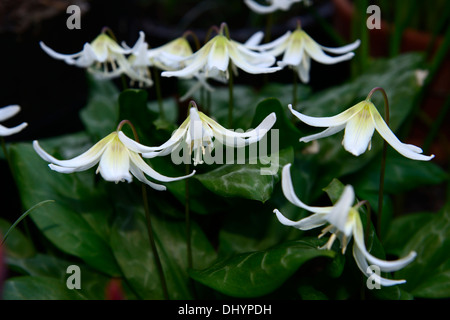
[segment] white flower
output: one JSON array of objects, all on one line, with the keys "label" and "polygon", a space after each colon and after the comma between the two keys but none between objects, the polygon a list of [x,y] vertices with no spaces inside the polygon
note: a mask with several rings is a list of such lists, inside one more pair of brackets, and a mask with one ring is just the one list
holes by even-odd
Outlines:
[{"label": "white flower", "polygon": [[376,258],[367,251],[364,240],[364,232],[362,222],[358,210],[362,203],[354,205],[355,199],[354,191],[352,186],[347,185],[339,199],[334,206],[324,207],[312,207],[305,204],[297,197],[293,189],[290,171],[290,164],[283,166],[282,175],[282,187],[284,195],[289,201],[295,205],[313,213],[313,214],[298,221],[293,221],[286,218],[276,208],[274,211],[279,221],[285,225],[294,227],[301,230],[308,230],[328,224],[319,236],[319,238],[329,232],[331,233],[329,240],[321,249],[326,248],[330,250],[336,238],[338,238],[344,254],[350,240],[354,237],[353,251],[353,255],[359,268],[366,276],[371,277],[378,283],[384,286],[390,286],[400,284],[406,282],[405,280],[393,280],[387,279],[375,274],[369,274],[368,271],[369,264],[378,266],[381,272],[391,272],[396,271],[404,267],[411,262],[416,256],[416,252],[412,251],[406,257],[392,261],[388,261]]},{"label": "white flower", "polygon": [[414,145],[402,143],[389,128],[374,105],[370,100],[365,100],[337,115],[332,117],[310,117],[294,110],[291,105],[288,106],[294,116],[311,126],[320,127],[328,127],[327,129],[319,133],[301,138],[300,141],[307,142],[332,135],[344,129],[346,129],[342,143],[346,150],[356,156],[360,155],[371,148],[371,141],[375,128],[383,138],[396,150],[405,157],[415,160],[427,161],[432,159],[435,155],[427,156],[422,154],[422,149]]},{"label": "white flower", "polygon": [[[332,48],[321,46],[315,41],[304,31],[298,26],[294,32],[289,31],[279,38],[269,43],[257,46],[255,49],[276,56],[283,54],[282,60],[278,62],[278,66],[283,67],[288,66],[292,68],[297,72],[300,79],[305,83],[309,82],[309,73],[311,65],[311,59],[323,64],[332,64],[351,59],[354,55],[353,51],[360,45],[360,39],[351,44],[337,48]],[[327,55],[324,51],[336,54],[343,54],[335,57]]]},{"label": "white flower", "polygon": [[261,14],[266,14],[271,13],[277,10],[279,10],[288,11],[293,4],[296,3],[303,1],[301,0],[267,0],[268,4],[269,5],[263,5],[253,0],[244,0],[244,1],[249,8],[255,12]]},{"label": "white flower", "polygon": [[40,45],[43,50],[52,57],[56,59],[65,61],[68,65],[74,65],[81,68],[85,68],[98,78],[105,79],[111,79],[120,76],[121,74],[125,74],[133,79],[140,79],[139,75],[131,68],[126,56],[141,46],[144,40],[144,34],[141,32],[138,40],[133,48],[123,48],[114,40],[104,32],[103,32],[90,43],[85,43],[82,51],[74,54],[63,54],[55,52],[55,51],[47,46],[41,41]]},{"label": "white flower", "polygon": [[159,47],[150,49],[147,53],[148,57],[154,66],[162,70],[177,70],[185,67],[185,59],[193,54],[192,49],[188,41],[184,35],[175,39]]},{"label": "white flower", "polygon": [[[0,108],[0,122],[4,121],[12,117],[18,113],[21,109],[19,105],[11,105]],[[13,128],[8,128],[4,126],[0,125],[0,136],[9,136],[13,134],[15,134],[23,130],[28,124],[25,122]]]},{"label": "white flower", "polygon": [[142,158],[139,154],[131,150],[124,145],[119,138],[119,134],[123,131],[115,131],[105,137],[81,155],[69,160],[59,160],[50,155],[42,149],[37,141],[33,141],[33,146],[38,155],[48,162],[50,162],[49,167],[53,170],[62,173],[70,173],[82,171],[89,169],[99,163],[96,173],[100,173],[105,180],[117,183],[122,181],[132,182],[132,175],[142,182],[157,190],[166,190],[165,186],[149,181],[145,175],[147,175],[153,179],[163,182],[169,182],[187,178],[193,175],[195,171],[188,175],[174,178],[168,177],[160,174],[150,167]]},{"label": "white flower", "polygon": [[163,71],[162,76],[170,77],[174,76],[184,78],[191,78],[196,76],[199,72],[203,72],[206,78],[229,78],[229,64],[232,63],[232,67],[236,67],[241,69],[248,73],[254,74],[269,73],[276,72],[282,68],[276,67],[271,67],[276,61],[275,57],[270,54],[252,51],[246,45],[227,38],[223,30],[223,25],[218,34],[211,39],[201,48],[196,52],[183,60],[186,65],[184,68],[174,71]]},{"label": "white flower", "polygon": [[168,141],[158,147],[148,147],[138,143],[130,139],[123,133],[119,131],[119,138],[129,149],[142,154],[142,156],[148,158],[167,155],[177,148],[181,143],[185,143],[189,148],[189,154],[194,153],[193,164],[195,165],[203,163],[202,157],[208,149],[209,154],[214,147],[213,138],[225,146],[234,147],[242,147],[258,141],[271,129],[276,120],[275,113],[269,114],[261,123],[258,127],[247,132],[241,133],[236,132],[226,129],[203,113],[198,111],[196,105],[189,108],[189,116],[174,133]]}]

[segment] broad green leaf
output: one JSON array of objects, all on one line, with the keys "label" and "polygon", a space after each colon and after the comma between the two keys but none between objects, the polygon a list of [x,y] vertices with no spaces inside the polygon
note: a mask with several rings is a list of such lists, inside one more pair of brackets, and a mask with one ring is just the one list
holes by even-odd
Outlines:
[{"label": "broad green leaf", "polygon": [[[75,291],[87,299],[101,300],[105,299],[105,289],[110,278],[101,273],[96,272],[84,264],[77,262],[67,260],[57,257],[38,253],[32,257],[22,258],[8,258],[8,265],[10,269],[25,275],[36,278],[46,278],[50,277],[53,279],[58,280],[60,284],[66,285],[67,278],[73,273],[71,272],[67,272],[69,266],[74,265],[78,266],[80,269],[80,280],[81,288]],[[35,299],[41,299],[37,295]],[[14,289],[18,291],[19,287]],[[19,293],[25,295],[28,293]]]},{"label": "broad green leaf", "polygon": [[[138,196],[139,192],[124,189],[116,198],[116,207],[117,215],[114,221],[111,237],[111,246],[127,281],[139,297],[143,299],[163,299],[163,294],[161,288],[160,279],[157,271],[153,254],[149,242],[147,225],[141,200]],[[175,299],[193,299],[193,293],[190,288],[189,279],[187,272],[186,229],[184,220],[158,214],[153,203],[163,197],[163,193],[150,189],[148,195],[153,229],[158,252],[162,263],[170,298]],[[215,258],[215,252],[201,230],[196,223],[192,220],[191,231],[193,260],[194,266],[203,267]]]},{"label": "broad green leaf", "polygon": [[119,113],[118,102],[119,92],[111,81],[98,80],[91,76],[88,77],[89,89],[89,93],[88,102],[84,109],[81,110],[80,117],[87,130],[94,140],[98,141],[99,140],[115,130],[118,124],[119,118],[118,119]]},{"label": "broad green leaf", "polygon": [[272,98],[268,98],[268,99],[261,101],[257,106],[254,118],[253,119],[252,126],[255,127],[259,125],[264,119],[268,115],[273,112],[276,114],[277,119],[274,125],[271,130],[279,130],[278,142],[278,146],[279,150],[293,146],[292,147],[296,150],[306,145],[304,143],[300,144],[299,139],[304,135],[301,131],[296,128],[292,122],[286,115],[287,105],[282,105],[279,100]]},{"label": "broad green leaf", "polygon": [[43,277],[21,276],[11,278],[5,281],[3,289],[3,299],[8,300],[83,300],[87,298],[84,296],[75,289],[71,290],[67,288],[66,283],[54,278],[48,277]]},{"label": "broad green leaf", "polygon": [[448,253],[450,249],[450,210],[445,209],[440,212],[433,215],[433,218],[420,228],[410,239],[405,245],[402,254],[407,254],[411,251],[417,252],[417,256],[415,260],[403,269],[396,272],[394,277],[406,279],[405,289],[412,293],[415,297],[426,298],[450,298],[450,257]]},{"label": "broad green leaf", "polygon": [[270,155],[270,163],[264,164],[225,164],[207,173],[193,176],[197,179],[207,188],[215,193],[225,197],[241,197],[264,202],[269,199],[273,191],[275,185],[280,179],[279,174],[280,170],[284,165],[293,161],[293,153],[292,148],[281,150],[281,152]]},{"label": "broad green leaf", "polygon": [[[48,168],[47,163],[38,156],[30,144],[23,143],[11,146],[10,151],[15,174],[15,179],[20,192],[23,206],[27,209],[44,200],[51,199],[55,201],[52,205],[40,207],[31,213],[30,217],[45,236],[58,248],[64,252],[78,257],[94,268],[111,275],[119,275],[120,271],[108,245],[109,233],[109,220],[112,212],[110,200],[105,192],[94,183],[94,171],[71,174],[63,174],[55,172]],[[47,149],[44,141],[42,147],[52,154],[52,150]],[[105,183],[103,180],[98,183]]]},{"label": "broad green leaf", "polygon": [[[3,244],[6,253],[8,257],[23,258],[31,256],[35,253],[35,249],[33,244],[30,239],[29,239],[21,232],[19,228],[12,229],[8,238]],[[7,231],[11,228],[11,224],[3,218],[0,218],[0,234],[5,235]]]},{"label": "broad green leaf", "polygon": [[250,252],[241,254],[222,260],[218,261],[206,269],[200,270],[192,270],[190,274],[192,278],[201,283],[228,296],[245,298],[256,297],[260,297],[269,294],[278,288],[294,274],[305,262],[318,257],[333,257],[335,252],[317,249],[317,243],[298,240],[281,244],[263,251]]}]

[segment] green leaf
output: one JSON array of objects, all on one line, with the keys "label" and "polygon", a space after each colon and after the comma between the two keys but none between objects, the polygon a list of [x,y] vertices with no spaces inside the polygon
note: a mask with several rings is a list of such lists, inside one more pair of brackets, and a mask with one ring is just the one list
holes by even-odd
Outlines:
[{"label": "green leaf", "polygon": [[[24,208],[29,208],[44,200],[51,199],[55,201],[52,205],[37,208],[30,217],[43,234],[58,248],[64,252],[78,257],[94,268],[110,275],[119,275],[120,271],[108,245],[109,233],[109,222],[112,212],[111,203],[103,189],[94,184],[94,171],[71,174],[63,174],[50,170],[45,161],[38,156],[30,144],[23,143],[10,146],[10,152],[16,181]],[[56,154],[48,149],[46,143],[42,142],[43,148],[52,154]],[[65,140],[61,138],[61,145],[63,145]]]},{"label": "green leaf", "polygon": [[432,219],[424,225],[410,238],[409,242],[405,244],[402,255],[406,255],[411,251],[417,252],[417,256],[414,261],[403,269],[395,273],[396,278],[406,279],[405,289],[412,293],[415,297],[426,298],[450,298],[450,257],[448,253],[450,249],[450,210],[445,209],[434,215]]},{"label": "green leaf", "polygon": [[23,258],[31,256],[35,253],[35,250],[33,244],[30,239],[29,239],[21,232],[19,228],[15,228],[11,229],[11,224],[7,221],[1,218],[0,219],[0,234],[6,234],[7,230],[11,230],[10,235],[7,240],[2,246],[6,249],[5,251],[8,257]]},{"label": "green leaf", "polygon": [[89,93],[88,102],[84,109],[80,113],[80,117],[87,130],[96,142],[115,130],[118,124],[119,118],[119,113],[118,102],[119,92],[111,81],[98,80],[91,76],[88,77],[89,87]]},{"label": "green leaf", "polygon": [[[138,197],[139,193],[132,189],[124,188],[115,197],[117,215],[114,221],[111,234],[111,246],[127,281],[139,297],[143,299],[162,299],[163,295],[154,258],[149,242],[142,200]],[[176,219],[158,214],[153,203],[165,196],[159,192],[154,190],[148,190],[153,230],[158,253],[162,263],[170,299],[190,299],[194,297],[190,287],[189,278],[187,271],[186,228],[184,219]],[[197,224],[192,220],[191,229],[191,240],[194,266],[203,267],[212,262],[216,255],[211,245]]]},{"label": "green leaf", "polygon": [[317,242],[299,241],[301,240],[281,244],[263,251],[250,252],[241,254],[222,260],[218,261],[208,268],[201,270],[193,270],[189,273],[193,279],[228,296],[246,298],[263,296],[272,292],[278,288],[306,262],[317,257],[333,257],[335,253],[331,251],[317,249]]},{"label": "green leaf", "polygon": [[66,283],[54,278],[48,277],[43,277],[21,276],[8,279],[4,284],[3,292],[3,298],[6,300],[84,300],[86,298],[76,290],[71,290],[67,288]]},{"label": "green leaf", "polygon": [[275,185],[280,179],[279,174],[280,168],[293,161],[293,154],[292,147],[271,155],[269,164],[225,164],[209,172],[193,176],[197,179],[208,189],[219,195],[226,197],[241,197],[264,202],[269,199],[273,191]]},{"label": "green leaf", "polygon": [[279,137],[278,144],[280,150],[292,146],[295,150],[305,146],[305,143],[300,144],[299,140],[304,134],[294,126],[292,122],[286,115],[287,106],[282,106],[279,100],[274,98],[268,98],[268,99],[261,101],[257,106],[254,118],[253,117],[252,126],[254,127],[258,126],[270,113],[274,112],[276,115],[276,122],[271,130],[279,130]]}]

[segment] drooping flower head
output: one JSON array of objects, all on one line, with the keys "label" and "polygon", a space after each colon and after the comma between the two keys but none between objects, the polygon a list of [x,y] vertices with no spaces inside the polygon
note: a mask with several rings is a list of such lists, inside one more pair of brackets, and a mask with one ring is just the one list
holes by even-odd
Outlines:
[{"label": "drooping flower head", "polygon": [[416,256],[416,252],[412,251],[407,256],[397,260],[388,261],[377,258],[370,254],[366,248],[364,238],[364,231],[361,219],[358,211],[362,204],[361,202],[355,204],[355,194],[352,186],[347,185],[339,199],[334,206],[324,207],[314,207],[304,204],[296,195],[293,188],[290,172],[291,163],[283,166],[282,175],[282,189],[285,196],[291,203],[308,211],[313,213],[313,214],[298,221],[293,221],[285,217],[281,212],[276,209],[274,211],[278,219],[282,224],[302,230],[308,230],[326,225],[319,237],[323,236],[329,232],[331,235],[328,241],[321,249],[331,249],[336,238],[339,239],[343,254],[352,238],[354,239],[353,248],[353,256],[359,268],[366,276],[371,277],[378,283],[384,286],[390,286],[400,284],[406,282],[405,280],[395,280],[387,279],[375,274],[370,274],[368,271],[369,264],[378,266],[381,272],[392,272],[401,269],[413,261]]},{"label": "drooping flower head", "polygon": [[[4,121],[12,117],[18,113],[21,109],[19,105],[11,105],[0,108],[0,122]],[[28,124],[25,122],[13,128],[8,128],[4,126],[0,125],[0,136],[9,136],[13,134],[15,134],[23,130]]]},{"label": "drooping flower head", "polygon": [[[271,13],[278,10],[288,11],[293,4],[296,3],[303,1],[301,0],[268,0],[266,1],[267,5],[264,5],[254,0],[244,0],[244,1],[249,8],[255,12],[259,14],[266,14]],[[308,2],[310,1],[305,1]]]},{"label": "drooping flower head", "polygon": [[193,175],[195,171],[188,175],[174,178],[161,175],[148,165],[138,153],[131,150],[119,140],[119,135],[123,131],[117,130],[108,135],[82,154],[70,160],[58,160],[43,150],[37,140],[33,141],[33,146],[38,155],[46,161],[50,162],[49,167],[53,170],[62,173],[70,173],[88,170],[99,163],[96,173],[100,173],[105,180],[117,183],[126,181],[130,183],[132,180],[132,175],[142,182],[157,190],[164,190],[167,188],[163,185],[157,184],[147,179],[146,175],[155,180],[166,182],[174,181],[187,178]]},{"label": "drooping flower head", "polygon": [[215,121],[198,110],[195,103],[191,101],[188,117],[173,134],[170,139],[159,147],[148,147],[138,143],[130,139],[123,133],[119,131],[119,138],[129,149],[142,154],[143,157],[148,157],[163,156],[168,154],[177,149],[180,144],[185,143],[189,149],[188,154],[194,153],[193,162],[194,165],[203,163],[203,157],[207,151],[210,154],[214,147],[214,142],[217,140],[223,145],[230,147],[242,147],[258,141],[269,131],[276,121],[275,113],[269,114],[256,129],[241,133],[226,129]]},{"label": "drooping flower head", "polygon": [[218,34],[211,39],[201,48],[193,54],[183,60],[186,66],[180,70],[163,72],[161,76],[172,77],[191,78],[196,76],[200,71],[208,78],[229,78],[229,66],[236,67],[252,74],[271,73],[281,69],[278,67],[271,67],[275,62],[275,57],[270,54],[252,51],[243,44],[231,39],[227,33],[226,24],[222,24]]},{"label": "drooping flower head", "polygon": [[43,50],[52,57],[65,62],[70,65],[74,65],[81,68],[85,68],[95,76],[102,79],[111,79],[119,76],[124,73],[131,78],[136,80],[140,79],[139,75],[131,68],[126,56],[141,46],[144,41],[144,34],[141,32],[138,40],[133,48],[125,48],[121,46],[107,33],[108,29],[106,28],[90,43],[85,43],[82,51],[72,54],[64,54],[58,53],[46,45],[41,40],[40,45]]},{"label": "drooping flower head", "polygon": [[[283,68],[287,66],[292,68],[297,72],[299,77],[304,83],[308,83],[310,78],[311,59],[323,64],[333,64],[351,59],[354,55],[353,51],[360,45],[360,39],[351,44],[337,48],[331,48],[320,45],[314,40],[301,28],[300,23],[298,23],[298,27],[293,31],[289,31],[279,38],[269,43],[256,46],[254,49],[276,56],[283,55],[281,61],[278,61],[278,65]],[[324,51],[341,55],[339,56],[333,56],[327,55]]]},{"label": "drooping flower head", "polygon": [[375,128],[386,142],[390,144],[399,153],[408,158],[415,160],[428,161],[435,157],[434,155],[428,156],[422,154],[422,149],[414,145],[402,143],[395,135],[383,119],[375,106],[368,98],[343,112],[335,116],[329,117],[315,117],[307,116],[295,110],[289,105],[290,110],[294,116],[309,125],[317,127],[328,127],[327,129],[319,133],[301,138],[300,141],[307,142],[332,135],[345,129],[345,133],[342,143],[346,150],[356,156],[358,156],[371,149],[371,141]]}]

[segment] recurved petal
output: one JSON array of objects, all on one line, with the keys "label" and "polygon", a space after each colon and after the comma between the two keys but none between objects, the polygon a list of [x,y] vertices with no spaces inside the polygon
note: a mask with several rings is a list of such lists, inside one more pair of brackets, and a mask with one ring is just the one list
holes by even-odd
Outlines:
[{"label": "recurved petal", "polygon": [[371,115],[373,122],[374,127],[383,138],[396,150],[401,154],[406,157],[415,160],[428,161],[434,158],[434,155],[427,156],[422,154],[422,149],[413,145],[407,144],[402,143],[389,128],[379,113],[376,109],[375,106],[371,107]]},{"label": "recurved petal", "polygon": [[292,105],[289,103],[288,107],[293,115],[302,121],[311,126],[320,127],[330,127],[344,125],[348,121],[356,114],[360,111],[361,108],[360,103],[354,106],[335,116],[329,117],[315,117],[307,116],[293,109]]},{"label": "recurved petal", "polygon": [[0,125],[0,136],[7,136],[15,134],[23,130],[28,124],[25,122],[15,127],[9,128],[3,127],[5,126]]},{"label": "recurved petal", "polygon": [[331,127],[328,128],[323,131],[316,134],[315,134],[300,138],[300,142],[308,142],[322,138],[327,137],[339,132],[345,128],[345,124],[343,124],[343,125]]},{"label": "recurved petal", "polygon": [[131,152],[128,154],[130,155],[130,159],[136,166],[140,170],[148,176],[152,178],[153,179],[163,182],[168,182],[180,180],[188,178],[195,174],[195,169],[191,174],[187,175],[178,177],[168,177],[161,174],[157,172],[146,163],[137,153]]},{"label": "recurved petal", "polygon": [[130,171],[139,181],[148,185],[154,189],[160,191],[165,191],[167,188],[163,185],[157,184],[148,180],[140,169],[131,161],[130,164]]},{"label": "recurved petal", "polygon": [[336,54],[343,54],[354,50],[359,47],[359,46],[361,42],[359,39],[354,42],[350,44],[343,46],[335,48],[326,47],[321,45],[319,45],[322,49],[328,52]]},{"label": "recurved petal", "polygon": [[110,141],[112,137],[111,134],[106,137],[99,141],[99,142],[82,154],[72,159],[66,160],[59,160],[55,158],[43,150],[37,140],[33,141],[33,146],[38,155],[46,161],[57,165],[63,167],[74,168],[83,167],[94,162],[99,161],[100,157]]},{"label": "recurved petal", "polygon": [[311,58],[321,63],[326,64],[333,64],[350,59],[354,56],[354,52],[350,52],[346,54],[340,56],[332,57],[324,53],[321,47],[308,35],[304,32],[305,50]]},{"label": "recurved petal", "polygon": [[271,55],[264,53],[258,53],[247,49],[241,45],[239,45],[235,42],[230,42],[230,44],[228,47],[228,52],[231,59],[236,66],[241,69],[248,73],[252,74],[271,73],[281,70],[281,67],[269,67],[275,63],[275,57]]},{"label": "recurved petal", "polygon": [[4,121],[12,117],[18,113],[19,113],[21,109],[19,105],[10,105],[0,108],[0,122]]},{"label": "recurved petal", "polygon": [[410,263],[414,260],[417,254],[413,251],[406,256],[402,258],[395,260],[388,261],[377,258],[370,254],[367,250],[364,241],[364,232],[362,224],[360,219],[355,220],[354,235],[354,240],[357,247],[359,251],[370,264],[375,265],[379,267],[381,271],[386,272],[391,272],[396,271],[401,269]]},{"label": "recurved petal", "polygon": [[63,54],[59,53],[48,47],[43,41],[39,42],[40,47],[49,55],[53,58],[60,60],[63,60],[69,63],[73,64],[74,60],[73,59],[83,54],[83,50],[77,53],[71,54]]},{"label": "recurved petal", "polygon": [[272,5],[265,6],[258,3],[252,0],[245,0],[245,2],[250,9],[257,13],[262,14],[267,14],[272,12],[276,10],[277,8],[276,6],[272,4]]},{"label": "recurved petal", "polygon": [[368,273],[368,270],[369,266],[365,258],[364,254],[360,251],[358,246],[357,245],[353,245],[353,255],[358,267],[367,277],[371,277],[375,282],[383,286],[391,286],[401,284],[406,282],[406,280],[393,280],[384,278],[380,276],[375,273]]},{"label": "recurved petal", "polygon": [[291,176],[290,171],[291,164],[286,164],[282,170],[282,189],[284,194],[288,201],[289,201],[293,204],[306,210],[315,213],[329,213],[332,207],[317,207],[309,206],[305,204],[297,197],[293,188]]},{"label": "recurved petal", "polygon": [[375,129],[373,122],[370,115],[370,111],[366,108],[362,108],[361,111],[349,120],[345,128],[345,132],[343,141],[343,145],[346,150],[356,156],[358,156],[365,152],[368,148]]}]

